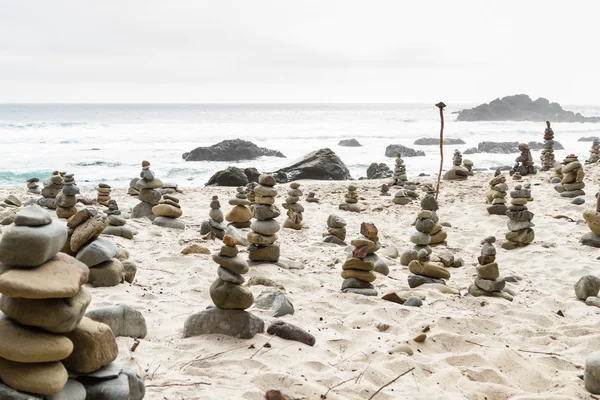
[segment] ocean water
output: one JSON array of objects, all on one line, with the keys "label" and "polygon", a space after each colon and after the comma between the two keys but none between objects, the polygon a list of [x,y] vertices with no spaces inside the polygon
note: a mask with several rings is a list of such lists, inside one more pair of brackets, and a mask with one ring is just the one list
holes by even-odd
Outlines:
[{"label": "ocean water", "polygon": [[[289,164],[306,153],[326,146],[335,151],[346,164],[354,178],[364,177],[371,162],[384,162],[393,168],[393,158],[385,158],[384,151],[389,144],[399,144],[425,151],[426,157],[405,158],[409,176],[425,173],[434,175],[439,165],[439,146],[413,146],[415,139],[423,137],[439,137],[439,111],[432,105],[399,104],[395,105],[198,105],[146,105],[124,104],[105,105],[67,104],[0,104],[0,186],[23,185],[29,177],[47,178],[54,169],[72,172],[81,186],[102,181],[120,187],[126,187],[130,179],[139,175],[142,160],[150,161],[155,172],[163,181],[176,182],[183,186],[199,186],[204,184],[213,173],[228,166],[255,167],[262,171],[273,171]],[[473,105],[449,105],[445,112],[445,137],[464,139],[466,145],[445,146],[445,169],[450,167],[452,154],[455,148],[463,151],[483,141],[542,141],[545,124],[529,122],[458,122],[453,112]],[[238,162],[185,162],[180,155],[199,146],[208,146],[223,140],[236,138],[249,140],[260,146],[282,151],[287,158],[264,157],[257,160]],[[570,153],[576,154],[583,160],[587,158],[591,142],[576,142],[580,136],[600,136],[600,124],[586,123],[555,123],[553,127],[556,140],[562,143],[566,150],[555,152],[558,160]],[[465,156],[473,161],[476,168],[488,168],[513,164],[516,155],[476,154]],[[600,106],[564,106],[569,109],[587,116],[600,115]],[[337,146],[340,139],[356,138],[364,146],[356,148]],[[539,151],[533,151],[534,160],[539,160]]]}]

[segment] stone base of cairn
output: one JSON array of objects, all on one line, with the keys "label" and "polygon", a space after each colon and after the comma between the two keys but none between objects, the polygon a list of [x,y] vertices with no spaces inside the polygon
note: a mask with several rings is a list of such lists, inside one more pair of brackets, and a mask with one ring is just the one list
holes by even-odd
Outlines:
[{"label": "stone base of cairn", "polygon": [[112,199],[107,202],[108,210],[104,211],[108,216],[108,221],[109,225],[104,229],[103,234],[123,237],[127,239],[133,239],[134,235],[138,233],[136,230],[126,224],[126,218],[121,215],[122,214],[118,207],[116,200]]},{"label": "stone base of cairn", "polygon": [[505,287],[505,279],[500,277],[499,272],[498,265],[495,261],[496,257],[496,250],[493,245],[496,240],[494,236],[484,239],[480,257],[478,257],[477,276],[473,284],[469,287],[468,292],[472,295],[478,297],[478,296],[499,297],[510,301],[514,300],[512,294]]},{"label": "stone base of cairn", "polygon": [[309,192],[305,200],[306,202],[313,203],[318,203],[319,201],[319,199],[315,197],[315,193],[313,192]]},{"label": "stone base of cairn", "polygon": [[344,195],[345,199],[345,203],[339,204],[339,209],[341,210],[360,213],[361,209],[360,205],[358,203],[358,198],[357,187],[353,185],[349,185],[348,192]]},{"label": "stone base of cairn", "polygon": [[293,229],[296,230],[300,230],[302,226],[304,208],[299,202],[300,198],[303,194],[300,188],[300,184],[294,182],[290,184],[290,189],[287,193],[287,197],[285,203],[282,204],[282,207],[287,210],[287,217],[283,224],[283,228]]},{"label": "stone base of cairn", "polygon": [[44,186],[41,192],[42,198],[38,200],[38,204],[43,207],[51,209],[56,209],[56,196],[62,191],[63,179],[59,172],[60,171],[54,171],[51,175],[51,177],[43,183]]},{"label": "stone base of cairn", "polygon": [[597,163],[600,159],[600,140],[596,139],[593,142],[591,149],[589,150],[590,154],[590,158],[586,161],[586,164],[590,164]]},{"label": "stone base of cairn", "polygon": [[[534,165],[533,160],[530,149],[530,146],[526,143],[520,143],[518,146],[518,150],[522,153],[515,159],[516,165],[508,172],[513,178],[515,180],[520,180],[522,176],[532,175],[538,173]],[[516,177],[513,175],[519,175]]]},{"label": "stone base of cairn", "polygon": [[39,188],[39,178],[34,177],[27,180],[27,192],[29,193],[38,195],[41,194],[41,190]]},{"label": "stone base of cairn", "polygon": [[220,208],[220,203],[216,194],[212,199],[210,203],[209,220],[203,221],[200,228],[200,234],[205,235],[212,233],[217,238],[222,240],[225,235],[225,231],[226,227],[223,223],[224,217],[222,210]]},{"label": "stone base of cairn", "polygon": [[210,287],[210,296],[216,308],[205,310],[189,316],[185,322],[183,336],[188,337],[206,334],[223,334],[245,339],[253,338],[257,333],[264,333],[264,324],[263,320],[244,310],[253,305],[254,299],[252,292],[242,285],[245,281],[243,275],[249,271],[249,267],[246,261],[238,253],[235,240],[230,236],[224,236],[223,245],[218,253],[213,253],[212,260],[220,266],[217,270],[218,277]]},{"label": "stone base of cairn", "polygon": [[408,179],[407,178],[406,168],[403,160],[400,153],[397,153],[395,163],[395,165],[392,177],[392,186],[403,187],[405,183]]},{"label": "stone base of cairn", "polygon": [[261,174],[259,178],[259,185],[255,187],[254,191],[256,203],[253,210],[253,215],[254,219],[251,225],[252,232],[249,233],[247,238],[250,244],[248,247],[249,255],[249,259],[253,261],[278,262],[280,255],[280,249],[279,244],[275,243],[278,237],[277,233],[280,229],[279,223],[275,220],[280,214],[280,210],[274,204],[277,191],[275,188],[276,182],[275,178],[271,175]]},{"label": "stone base of cairn", "polygon": [[586,233],[581,239],[582,244],[594,247],[600,248],[600,196],[597,195],[597,200],[595,209],[590,210],[586,210],[583,214],[584,219],[586,222],[591,232]]},{"label": "stone base of cairn", "polygon": [[56,208],[56,213],[59,218],[67,219],[77,213],[77,209],[75,206],[77,202],[77,198],[76,195],[80,192],[79,188],[75,184],[74,178],[73,174],[67,174],[64,178],[64,183],[61,192],[57,195],[55,200]]},{"label": "stone base of cairn", "polygon": [[468,178],[468,176],[472,175],[472,172],[465,167],[461,165],[463,162],[462,155],[459,150],[455,150],[453,157],[453,164],[452,168],[443,175],[442,179],[447,180],[464,180]]},{"label": "stone base of cairn", "polygon": [[153,219],[152,208],[157,205],[158,205],[162,197],[161,193],[158,189],[162,188],[163,184],[161,180],[155,177],[154,172],[150,168],[150,163],[147,161],[142,161],[142,171],[140,174],[140,178],[136,183],[136,187],[139,192],[138,198],[141,202],[133,208],[131,216],[133,218],[149,217]]},{"label": "stone base of cairn", "polygon": [[[363,235],[351,241],[353,247],[349,256],[342,266],[343,271],[341,275],[344,279],[341,290],[346,293],[351,293],[360,294],[368,296],[375,296],[379,293],[374,289],[373,283],[376,279],[376,275],[373,271],[375,266],[373,261],[367,259],[367,256],[374,253],[380,248],[379,244]],[[376,227],[373,232],[374,225],[370,224],[370,229],[363,228],[363,223],[360,230],[372,236],[377,237]]]},{"label": "stone base of cairn", "polygon": [[571,198],[585,195],[583,189],[585,186],[583,179],[585,175],[582,164],[578,161],[578,157],[572,154],[563,160],[561,170],[562,176],[561,183],[553,187],[558,193],[559,191],[561,197]]},{"label": "stone base of cairn", "polygon": [[546,121],[547,127],[544,133],[544,143],[541,152],[540,159],[542,164],[541,171],[548,171],[554,168],[556,163],[554,153],[554,133],[550,125],[550,121]]},{"label": "stone base of cairn", "polygon": [[179,203],[179,199],[171,195],[164,195],[162,200],[157,205],[152,208],[152,213],[155,217],[152,222],[153,225],[169,228],[182,230],[185,229],[185,224],[178,219],[182,214],[181,206]]},{"label": "stone base of cairn", "polygon": [[327,220],[328,229],[327,227],[327,233],[323,233],[324,240],[323,241],[327,243],[334,243],[334,244],[346,246],[345,240],[346,238],[346,227],[347,223],[343,218],[335,214],[330,214]]},{"label": "stone base of cairn", "polygon": [[526,205],[531,195],[531,190],[527,189],[523,189],[521,185],[516,185],[514,190],[510,192],[511,200],[511,204],[509,210],[506,214],[510,220],[507,223],[509,231],[505,236],[506,240],[501,247],[508,250],[526,246],[533,241],[535,236],[532,227],[536,226],[531,221],[533,218],[534,214],[528,210]]},{"label": "stone base of cairn", "polygon": [[252,215],[252,211],[249,207],[251,203],[247,198],[244,187],[238,187],[236,190],[236,194],[234,199],[229,200],[230,205],[234,206],[225,217],[226,221],[228,221],[230,225],[236,228],[249,228],[251,223]]},{"label": "stone base of cairn", "polygon": [[97,202],[102,205],[107,206],[109,201],[111,200],[111,186],[107,184],[103,183],[99,183],[96,189],[97,191]]},{"label": "stone base of cairn", "polygon": [[506,197],[508,189],[508,185],[506,183],[506,176],[499,175],[491,179],[489,183],[490,187],[486,194],[486,202],[492,206],[487,207],[487,210],[490,215],[500,215],[505,216],[508,209],[506,205]]},{"label": "stone base of cairn", "polygon": [[[0,321],[0,390],[3,399],[22,399],[61,398],[70,399],[101,398],[141,400],[144,396],[144,384],[139,374],[128,368],[112,368],[118,355],[118,347],[113,333],[108,325],[94,321],[83,316],[91,300],[90,292],[83,286],[88,280],[89,270],[86,265],[59,251],[67,239],[67,232],[63,224],[53,220],[41,207],[36,205],[24,208],[17,214],[14,224],[0,238],[0,262],[8,264],[0,279],[0,309],[7,318]],[[114,370],[115,374],[98,373],[96,379],[87,378],[104,369]],[[120,397],[110,396],[119,392]]]},{"label": "stone base of cairn", "polygon": [[408,263],[408,269],[411,274],[407,278],[409,286],[412,288],[420,286],[424,284],[446,284],[446,280],[450,279],[451,275],[449,271],[446,268],[444,263],[437,257],[434,260],[429,250],[426,246],[417,251],[416,258]]}]

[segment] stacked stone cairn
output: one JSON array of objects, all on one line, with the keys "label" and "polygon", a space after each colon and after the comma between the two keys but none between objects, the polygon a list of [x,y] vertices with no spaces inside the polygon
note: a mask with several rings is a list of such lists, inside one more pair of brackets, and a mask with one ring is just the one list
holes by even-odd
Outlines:
[{"label": "stacked stone cairn", "polygon": [[110,199],[107,204],[108,208],[105,212],[108,216],[108,226],[104,229],[102,233],[107,235],[118,236],[123,237],[127,239],[132,239],[137,232],[132,228],[126,224],[126,219],[122,216],[117,203],[115,199]]},{"label": "stacked stone cairn", "polygon": [[[411,274],[407,278],[409,286],[412,288],[420,286],[424,284],[446,284],[445,280],[450,279],[451,275],[449,271],[445,268],[445,264],[437,257],[434,259],[431,255],[430,248],[428,249],[426,245],[418,245],[423,247],[416,252],[416,259],[411,260],[408,264],[408,269]],[[422,211],[423,213],[428,211]]]},{"label": "stacked stone cairn", "polygon": [[182,211],[180,203],[179,205],[179,200],[176,196],[165,194],[157,205],[152,208],[152,214],[156,217],[152,220],[152,224],[155,225],[168,228],[184,230],[186,225],[181,221],[177,219],[182,216]]},{"label": "stacked stone cairn", "polygon": [[226,226],[223,224],[224,218],[223,212],[220,208],[220,203],[217,195],[213,195],[210,204],[209,219],[202,222],[200,230],[200,234],[206,235],[212,232],[217,238],[222,240],[224,238]]},{"label": "stacked stone cairn", "polygon": [[546,171],[550,170],[554,168],[556,163],[554,153],[554,133],[552,129],[549,121],[545,121],[547,126],[544,132],[544,143],[542,147],[540,159],[542,165],[541,170]]},{"label": "stacked stone cairn", "polygon": [[252,292],[242,285],[245,281],[243,275],[249,271],[249,267],[246,261],[238,253],[237,244],[234,238],[228,235],[223,238],[223,245],[218,253],[213,253],[212,260],[220,266],[217,270],[218,277],[210,287],[210,295],[213,302],[216,307],[194,314],[187,318],[184,325],[184,337],[208,334],[224,334],[240,338],[249,339],[264,331],[264,322],[259,318],[246,311],[255,302]]},{"label": "stacked stone cairn", "polygon": [[467,169],[469,177],[473,175],[473,168],[474,164],[472,160],[466,159],[464,159],[463,162],[463,166]]},{"label": "stacked stone cairn", "polygon": [[357,187],[353,185],[348,185],[348,192],[344,196],[346,202],[339,205],[339,209],[341,210],[359,213],[361,208],[358,202],[358,198]]},{"label": "stacked stone cairn", "polygon": [[39,188],[39,178],[35,177],[27,180],[27,192],[29,193],[38,195],[41,194],[41,190]]},{"label": "stacked stone cairn", "polygon": [[127,193],[128,194],[132,196],[137,197],[139,196],[140,192],[137,188],[136,185],[139,180],[139,178],[133,178],[130,182],[129,187]]},{"label": "stacked stone cairn", "polygon": [[554,186],[555,190],[560,193],[560,196],[569,198],[586,195],[583,189],[585,186],[583,179],[585,175],[582,164],[578,160],[578,156],[571,154],[563,160],[561,169],[562,177],[561,183]]},{"label": "stacked stone cairn", "polygon": [[252,211],[249,207],[251,203],[247,197],[245,187],[237,187],[235,197],[235,198],[228,201],[230,205],[234,206],[226,216],[226,218],[230,225],[236,228],[246,228],[250,227],[252,216]]},{"label": "stacked stone cairn", "polygon": [[[531,154],[530,147],[527,143],[521,143],[518,145],[518,149],[521,153],[515,160],[515,165],[512,170],[509,171],[509,174],[516,180],[520,180],[520,177],[529,175],[534,174],[537,172],[533,162],[533,158]],[[517,174],[517,177],[513,176]]]},{"label": "stacked stone cairn", "polygon": [[394,194],[392,201],[395,204],[401,205],[405,205],[411,202],[412,198],[408,196],[405,189],[398,189]]},{"label": "stacked stone cairn", "polygon": [[510,191],[511,203],[509,210],[506,214],[509,219],[507,223],[509,231],[505,234],[506,241],[501,245],[505,249],[510,250],[526,246],[533,241],[535,236],[532,227],[536,226],[531,221],[534,215],[531,211],[528,210],[526,205],[531,195],[531,190],[525,189],[520,185],[516,185],[514,190]]},{"label": "stacked stone cairn", "polygon": [[96,189],[97,191],[97,202],[102,205],[107,206],[109,201],[111,200],[111,186],[105,183],[99,183]]},{"label": "stacked stone cairn", "polygon": [[248,247],[249,255],[249,259],[253,261],[279,262],[280,250],[279,244],[275,243],[278,238],[277,232],[280,230],[280,226],[276,219],[280,214],[279,208],[274,204],[277,194],[277,190],[275,189],[276,181],[273,175],[265,174],[259,175],[259,184],[254,188],[255,200],[255,205],[253,211],[253,220],[250,227],[253,232],[248,233],[247,239],[250,244]]},{"label": "stacked stone cairn", "polygon": [[498,175],[491,179],[489,183],[490,187],[486,194],[486,199],[488,204],[492,205],[486,208],[490,215],[499,215],[506,216],[506,213],[508,210],[506,206],[506,197],[508,189],[508,185],[506,183],[506,177],[502,175]]},{"label": "stacked stone cairn", "polygon": [[[3,273],[0,277],[0,310],[6,315],[0,322],[0,392],[2,399],[120,399],[139,400],[144,397],[144,384],[139,374],[115,361],[118,355],[118,347],[113,333],[108,325],[94,321],[83,316],[91,300],[90,292],[83,286],[88,280],[89,269],[86,265],[59,251],[67,239],[67,232],[64,224],[51,218],[49,214],[36,204],[22,209],[0,240],[0,260]],[[104,370],[111,370],[115,374],[103,374]]]},{"label": "stacked stone cairn", "polygon": [[149,217],[153,217],[152,210],[154,206],[158,205],[162,197],[160,190],[163,185],[162,181],[158,178],[156,178],[154,173],[150,168],[150,163],[147,161],[142,161],[142,170],[140,174],[140,179],[137,180],[136,184],[136,188],[139,192],[138,199],[141,201],[133,208],[131,217],[134,218]]},{"label": "stacked stone cairn", "polygon": [[587,161],[586,163],[589,164],[597,163],[600,159],[600,140],[596,139],[595,139],[589,152],[590,152],[590,157]]},{"label": "stacked stone cairn", "polygon": [[428,193],[421,201],[421,206],[422,210],[429,211],[433,213],[435,222],[432,229],[429,233],[430,237],[429,245],[432,246],[442,244],[444,244],[447,238],[447,233],[443,230],[443,226],[439,223],[439,219],[436,212],[439,208],[436,200],[434,196]]},{"label": "stacked stone cairn", "polygon": [[259,184],[256,182],[249,182],[246,186],[246,194],[247,198],[250,202],[251,206],[255,204],[255,196],[254,191],[255,187]]},{"label": "stacked stone cairn", "polygon": [[389,190],[390,190],[388,185],[387,184],[383,184],[380,188],[380,196],[390,196]]},{"label": "stacked stone cairn", "polygon": [[586,233],[581,239],[582,244],[594,247],[600,247],[600,196],[596,195],[596,204],[595,209],[587,210],[583,213],[584,220],[585,220],[591,232]]},{"label": "stacked stone cairn", "polygon": [[56,209],[56,196],[62,191],[63,179],[58,171],[54,171],[51,175],[51,177],[43,183],[44,186],[41,192],[42,198],[38,200],[38,204],[44,207],[52,209]]},{"label": "stacked stone cairn", "polygon": [[324,240],[323,241],[327,243],[332,243],[345,246],[346,232],[346,227],[347,223],[343,218],[336,214],[332,214],[328,216],[327,223],[328,227],[326,233],[323,233]]},{"label": "stacked stone cairn", "polygon": [[315,193],[313,192],[309,192],[305,200],[306,200],[306,202],[314,203],[318,203],[319,201],[319,199],[315,197]]},{"label": "stacked stone cairn", "polygon": [[496,250],[493,245],[497,238],[492,236],[486,238],[482,243],[481,255],[478,257],[477,276],[473,284],[469,287],[468,292],[475,297],[483,296],[503,298],[512,302],[513,297],[505,288],[505,279],[500,277],[498,265],[495,261],[496,259]]},{"label": "stacked stone cairn", "polygon": [[443,180],[465,180],[468,176],[473,174],[467,168],[462,165],[463,161],[462,155],[460,151],[456,149],[454,153],[452,161],[453,165],[451,169],[446,172],[443,176]]},{"label": "stacked stone cairn", "polygon": [[287,210],[287,217],[283,224],[283,228],[298,230],[302,228],[303,215],[304,209],[302,205],[298,203],[300,198],[303,194],[300,188],[300,184],[294,182],[290,184],[290,189],[287,193],[286,201],[282,205],[282,207]]},{"label": "stacked stone cairn", "polygon": [[[381,247],[378,243],[377,228],[372,224],[367,224],[363,223],[361,226],[361,236],[357,239],[351,241],[352,248],[349,256],[342,266],[342,271],[341,275],[344,280],[342,284],[342,291],[346,293],[354,293],[369,296],[375,296],[378,294],[372,283],[376,280],[376,276],[374,272],[375,264],[372,259],[367,259],[368,256],[373,254]],[[376,241],[371,240],[376,239]]]},{"label": "stacked stone cairn", "polygon": [[64,176],[63,186],[61,192],[57,195],[55,200],[56,208],[56,213],[59,218],[67,219],[77,213],[77,209],[75,206],[77,203],[77,199],[76,195],[80,192],[79,188],[75,184],[74,178],[73,174],[68,174]]},{"label": "stacked stone cairn", "polygon": [[397,153],[395,163],[395,167],[393,172],[392,181],[393,186],[403,187],[408,180],[405,165],[400,153]]}]

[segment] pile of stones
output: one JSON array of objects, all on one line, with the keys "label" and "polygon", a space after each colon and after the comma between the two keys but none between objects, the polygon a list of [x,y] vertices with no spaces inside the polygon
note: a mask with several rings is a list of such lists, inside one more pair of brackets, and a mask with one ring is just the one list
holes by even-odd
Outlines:
[{"label": "pile of stones", "polygon": [[554,168],[556,162],[554,154],[554,133],[550,125],[550,121],[546,121],[547,126],[544,132],[544,143],[542,148],[540,157],[542,166],[541,169],[543,171],[547,171]]},{"label": "pile of stones", "polygon": [[[429,233],[430,237],[429,245],[433,246],[441,244],[444,244],[447,238],[447,234],[444,230],[442,225],[439,223],[439,219],[436,212],[439,208],[436,200],[434,196],[428,193],[421,201],[421,209],[433,213],[433,217],[434,223],[432,228]],[[429,225],[427,223],[427,228]]]},{"label": "pile of stones", "polygon": [[411,202],[412,198],[408,196],[405,189],[397,189],[395,193],[392,202],[395,204],[401,205],[405,205]]},{"label": "pile of stones", "polygon": [[182,216],[181,206],[178,198],[171,195],[165,194],[159,202],[160,203],[152,208],[152,214],[156,217],[152,220],[152,224],[163,227],[182,230],[185,229],[185,224],[181,221],[177,219]]},{"label": "pile of stones", "polygon": [[56,213],[59,218],[68,219],[77,212],[77,208],[75,206],[77,203],[77,199],[76,195],[80,192],[79,188],[75,184],[74,178],[73,174],[68,174],[64,176],[63,186],[61,192],[57,195],[55,200],[56,208]]},{"label": "pile of stones", "polygon": [[319,201],[319,199],[315,197],[315,193],[313,192],[309,192],[305,200],[306,200],[306,202],[314,203],[318,203]]},{"label": "pile of stones", "polygon": [[161,191],[156,189],[162,188],[163,184],[159,178],[156,178],[154,173],[150,168],[150,163],[147,161],[142,161],[142,170],[140,174],[140,179],[136,180],[135,187],[139,192],[138,199],[141,201],[133,208],[131,218],[152,217],[152,209],[154,206],[158,205],[162,197]]},{"label": "pile of stones", "polygon": [[508,172],[513,178],[515,180],[520,180],[524,176],[538,173],[537,172],[533,162],[533,158],[531,154],[530,147],[527,143],[520,143],[518,146],[518,150],[522,153],[515,159],[516,165]]},{"label": "pile of stones", "polygon": [[224,218],[230,223],[228,224],[236,228],[246,228],[250,227],[252,216],[252,210],[248,207],[251,203],[248,199],[244,187],[237,187],[235,197],[235,198],[228,201],[230,205],[234,206]]},{"label": "pile of stones", "polygon": [[210,287],[210,295],[215,307],[193,314],[186,319],[184,326],[184,337],[188,337],[206,334],[223,334],[246,339],[252,338],[258,333],[264,332],[264,323],[261,319],[246,311],[255,301],[252,292],[242,285],[245,281],[243,275],[250,271],[247,263],[238,253],[236,240],[228,235],[223,238],[223,245],[218,253],[213,254],[213,260],[220,266],[217,270],[218,277]]},{"label": "pile of stones", "polygon": [[594,247],[600,247],[600,196],[597,196],[596,205],[595,209],[587,210],[583,213],[584,220],[585,220],[591,232],[586,233],[581,239],[582,244]]},{"label": "pile of stones", "polygon": [[590,154],[590,158],[588,159],[586,163],[588,164],[597,163],[600,159],[600,140],[596,139],[593,142],[591,149],[589,150]]},{"label": "pile of stones", "polygon": [[342,266],[342,271],[341,275],[344,280],[342,284],[342,291],[346,293],[354,293],[369,296],[375,296],[379,293],[374,289],[372,282],[376,281],[376,276],[374,272],[375,264],[372,259],[367,259],[368,256],[374,254],[381,246],[371,239],[377,239],[377,230],[373,224],[367,224],[363,223],[361,226],[361,232],[362,236],[351,241],[352,248],[349,256]]},{"label": "pile of stones", "polygon": [[584,301],[586,305],[591,306],[600,307],[600,298],[598,297],[600,290],[600,278],[596,276],[592,275],[585,275],[576,282],[574,286],[576,297],[580,300]]},{"label": "pile of stones", "polygon": [[51,175],[51,177],[43,183],[44,186],[41,192],[42,198],[38,200],[38,204],[44,207],[51,209],[56,209],[56,196],[62,191],[63,179],[59,172],[60,171],[54,171]]},{"label": "pile of stones", "polygon": [[507,241],[502,244],[502,248],[509,250],[526,246],[533,241],[535,236],[532,227],[536,226],[531,221],[534,215],[526,206],[529,198],[531,198],[531,189],[523,189],[521,185],[516,185],[514,190],[510,191],[511,203],[506,214],[509,219],[507,223],[509,231],[505,236]]},{"label": "pile of stones", "polygon": [[107,206],[109,201],[111,200],[111,186],[105,183],[99,183],[96,189],[97,191],[97,200],[98,204],[104,205]]},{"label": "pile of stones", "polygon": [[0,391],[3,399],[84,399],[88,398],[141,400],[144,396],[144,384],[138,373],[122,366],[113,374],[104,374],[105,370],[114,370],[113,363],[118,355],[118,347],[113,333],[108,325],[94,321],[83,316],[91,300],[90,292],[83,286],[88,280],[89,270],[87,266],[68,255],[59,252],[67,238],[65,225],[53,219],[38,205],[23,208],[17,215],[14,224],[0,238],[0,260],[3,270],[0,280],[0,309],[6,317],[0,323]]},{"label": "pile of stones", "polygon": [[282,205],[282,207],[287,210],[287,217],[283,224],[283,228],[287,228],[291,229],[300,230],[302,227],[303,216],[302,214],[304,210],[303,206],[298,203],[300,198],[303,194],[300,188],[300,184],[294,182],[290,184],[290,189],[287,193],[286,201]]},{"label": "pile of stones", "polygon": [[408,264],[408,269],[411,274],[407,278],[409,286],[412,288],[417,287],[423,284],[446,284],[445,280],[450,279],[451,275],[449,271],[446,268],[444,263],[437,257],[434,260],[431,255],[431,251],[425,246],[421,245],[419,246],[424,246],[418,250],[416,255],[416,259],[411,260]]},{"label": "pile of stones", "polygon": [[492,205],[486,208],[490,215],[501,215],[505,216],[508,210],[506,206],[506,197],[508,189],[508,185],[506,183],[506,177],[502,175],[498,175],[491,179],[489,183],[490,187],[486,194],[486,199],[488,204]]},{"label": "pile of stones", "polygon": [[274,176],[267,174],[261,174],[258,179],[259,183],[254,189],[255,199],[255,203],[253,211],[253,220],[250,227],[252,232],[248,233],[247,239],[250,244],[248,247],[249,255],[249,259],[253,261],[278,262],[280,255],[280,249],[279,244],[275,243],[278,238],[277,232],[280,230],[280,224],[275,220],[280,214],[280,209],[274,204],[277,191],[275,188],[276,182]]},{"label": "pile of stones", "polygon": [[226,226],[223,224],[224,218],[223,212],[220,208],[220,203],[217,196],[213,195],[210,204],[209,219],[202,222],[200,229],[200,234],[206,235],[212,232],[216,237],[222,240],[224,238]]},{"label": "pile of stones", "polygon": [[41,194],[41,190],[39,188],[39,178],[35,177],[27,180],[27,192],[29,193],[38,195]]},{"label": "pile of stones", "polygon": [[346,227],[347,223],[343,218],[335,214],[330,214],[327,220],[328,229],[327,227],[327,233],[323,233],[324,240],[323,241],[327,243],[333,243],[339,245],[346,245],[345,241],[346,237]]},{"label": "pile of stones", "polygon": [[104,229],[102,233],[107,235],[118,236],[123,237],[127,239],[133,239],[133,236],[138,233],[131,227],[126,224],[126,218],[124,217],[119,209],[117,202],[113,198],[107,202],[108,210],[104,211],[108,216],[108,226]]},{"label": "pile of stones", "polygon": [[586,195],[583,189],[585,186],[583,179],[585,175],[582,164],[578,161],[578,157],[572,154],[563,159],[561,170],[562,176],[561,183],[554,186],[555,190],[560,193],[560,196],[569,198]]},{"label": "pile of stones", "polygon": [[454,153],[452,162],[453,162],[452,168],[446,172],[443,176],[443,180],[464,180],[473,173],[462,165],[463,161],[461,152],[459,150],[455,150]]},{"label": "pile of stones", "polygon": [[486,238],[482,243],[481,255],[478,257],[477,276],[473,284],[469,287],[468,291],[471,295],[476,296],[500,297],[510,301],[514,300],[513,299],[512,293],[505,289],[505,279],[500,277],[498,265],[495,261],[496,259],[496,250],[493,245],[497,238],[492,236]]},{"label": "pile of stones", "polygon": [[408,180],[405,165],[400,153],[397,153],[395,162],[395,166],[392,177],[392,185],[402,187]]},{"label": "pile of stones", "polygon": [[348,185],[348,192],[344,196],[344,200],[345,202],[339,205],[339,209],[341,210],[360,213],[361,208],[358,202],[358,198],[357,187],[353,185]]}]

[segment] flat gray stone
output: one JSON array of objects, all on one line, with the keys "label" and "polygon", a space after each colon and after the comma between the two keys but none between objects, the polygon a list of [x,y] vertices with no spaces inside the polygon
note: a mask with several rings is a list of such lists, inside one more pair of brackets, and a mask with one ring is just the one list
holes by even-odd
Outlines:
[{"label": "flat gray stone", "polygon": [[127,305],[119,304],[120,305],[101,307],[87,312],[86,317],[98,322],[104,323],[110,327],[116,337],[123,336],[137,338],[144,338],[147,334],[147,328],[145,319],[141,312]]},{"label": "flat gray stone", "polygon": [[600,236],[599,236],[592,232],[588,232],[581,237],[580,242],[584,245],[590,246],[593,247],[600,248]]},{"label": "flat gray stone", "polygon": [[79,382],[73,379],[69,379],[66,384],[62,391],[54,395],[50,396],[46,396],[46,400],[85,400],[87,394],[84,386]]},{"label": "flat gray stone", "polygon": [[421,307],[423,303],[421,299],[420,298],[415,296],[410,296],[403,304],[404,306],[419,307]]},{"label": "flat gray stone", "polygon": [[34,204],[23,208],[17,213],[14,219],[15,225],[20,226],[30,226],[30,227],[47,225],[51,223],[52,221],[50,214],[38,205]]},{"label": "flat gray stone", "polygon": [[56,220],[51,223],[46,225],[32,227],[11,225],[5,229],[0,239],[0,262],[10,265],[28,267],[37,267],[54,257],[61,250],[67,239],[67,233],[66,224]]},{"label": "flat gray stone", "polygon": [[129,384],[129,400],[142,400],[145,395],[145,386],[144,382],[142,378],[138,372],[128,367],[124,367],[121,375],[127,376]]},{"label": "flat gray stone", "polygon": [[76,259],[90,267],[98,265],[115,257],[117,250],[116,244],[110,240],[99,238],[80,249],[76,256]]},{"label": "flat gray stone", "polygon": [[420,275],[410,274],[407,279],[408,280],[408,284],[410,288],[415,288],[421,285],[431,283],[442,284],[446,284],[444,280]]},{"label": "flat gray stone", "polygon": [[377,290],[373,289],[365,288],[364,289],[358,288],[347,288],[342,290],[345,293],[349,293],[358,294],[366,296],[377,296],[378,294]]},{"label": "flat gray stone", "polygon": [[118,378],[106,380],[86,379],[81,382],[85,387],[87,394],[86,400],[129,400],[130,398],[129,381],[126,375],[122,374]]},{"label": "flat gray stone", "polygon": [[254,306],[255,308],[269,311],[273,317],[280,317],[286,315],[293,315],[295,310],[293,305],[284,293],[280,292],[265,292],[267,293],[262,293],[255,299]]},{"label": "flat gray stone", "polygon": [[167,228],[183,230],[185,229],[185,224],[181,221],[177,219],[165,217],[160,216],[162,217],[156,217],[152,222],[153,225],[155,225]]},{"label": "flat gray stone", "polygon": [[600,298],[599,298],[595,296],[589,296],[585,301],[586,305],[591,306],[600,307]]},{"label": "flat gray stone", "polygon": [[240,310],[225,310],[217,308],[206,310],[190,315],[184,323],[183,336],[188,337],[206,334],[222,334],[244,339],[251,339],[258,333],[264,332],[264,324],[263,320],[246,311]]},{"label": "flat gray stone", "polygon": [[17,391],[2,383],[0,383],[0,399],[5,400],[42,400],[44,397],[31,394],[21,392]]}]

